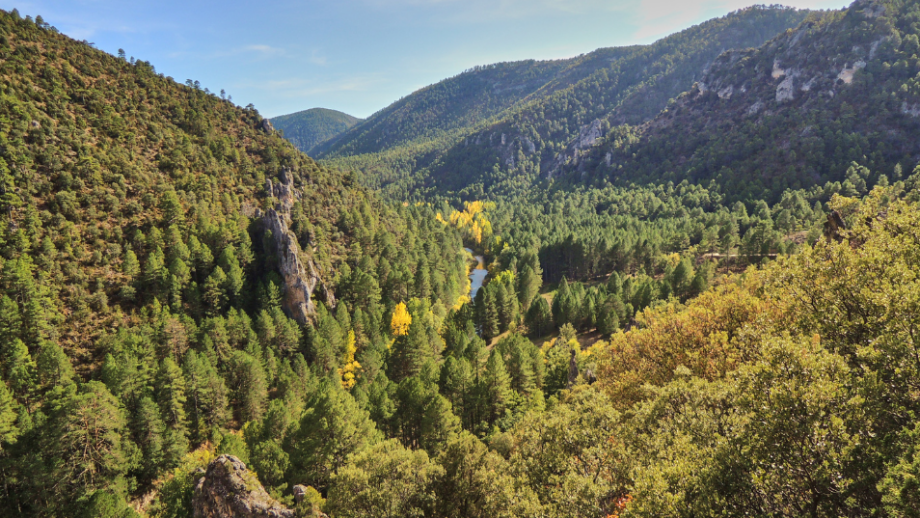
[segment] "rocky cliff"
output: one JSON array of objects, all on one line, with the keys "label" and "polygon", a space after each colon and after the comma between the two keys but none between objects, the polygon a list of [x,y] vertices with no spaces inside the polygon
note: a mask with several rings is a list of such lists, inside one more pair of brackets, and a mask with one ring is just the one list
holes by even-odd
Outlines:
[{"label": "rocky cliff", "polygon": [[315,313],[316,308],[311,298],[317,287],[321,288],[328,307],[334,307],[336,302],[334,294],[323,281],[314,262],[302,251],[297,239],[290,230],[291,219],[290,212],[296,200],[302,196],[292,184],[291,175],[283,170],[277,182],[266,181],[266,191],[276,200],[274,208],[270,208],[262,217],[263,225],[271,234],[278,260],[279,272],[284,280],[282,305],[289,314],[300,323],[306,323]]},{"label": "rocky cliff", "polygon": [[266,492],[254,473],[247,469],[246,465],[236,457],[228,455],[221,455],[210,463],[204,476],[195,487],[193,498],[193,517],[198,518],[295,518],[295,512],[282,506]]}]

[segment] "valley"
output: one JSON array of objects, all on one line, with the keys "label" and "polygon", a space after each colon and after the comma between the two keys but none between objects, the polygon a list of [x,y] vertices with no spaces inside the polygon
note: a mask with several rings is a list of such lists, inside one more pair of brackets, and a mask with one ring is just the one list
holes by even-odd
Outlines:
[{"label": "valley", "polygon": [[907,517],[920,507],[918,330],[920,326],[920,120],[920,1],[859,0],[837,11],[754,5],[645,44],[605,48],[566,59],[513,61],[478,66],[415,91],[364,119],[321,107],[269,118],[193,81],[177,82],[146,61],[108,54],[18,10],[0,10],[0,474],[0,515],[32,517],[168,518],[273,516],[286,518],[455,517]]}]

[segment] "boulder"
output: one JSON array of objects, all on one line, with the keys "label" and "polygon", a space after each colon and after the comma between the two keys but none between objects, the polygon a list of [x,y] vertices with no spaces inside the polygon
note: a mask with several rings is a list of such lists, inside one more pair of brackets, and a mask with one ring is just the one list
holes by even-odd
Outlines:
[{"label": "boulder", "polygon": [[245,464],[236,457],[224,454],[219,456],[210,463],[204,476],[195,487],[192,501],[193,505],[193,517],[198,518],[295,518],[295,511],[284,507],[270,496],[259,482],[254,472],[248,470]]}]

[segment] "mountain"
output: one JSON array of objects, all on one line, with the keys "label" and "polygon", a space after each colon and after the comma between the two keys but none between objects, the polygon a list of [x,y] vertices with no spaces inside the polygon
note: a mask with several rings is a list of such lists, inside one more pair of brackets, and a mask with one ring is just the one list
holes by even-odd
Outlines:
[{"label": "mountain", "polygon": [[920,90],[916,84],[917,56],[916,4],[910,3],[859,1],[845,9],[808,22],[759,48],[725,53],[711,65],[699,82],[654,119],[637,127],[611,127],[607,134],[578,150],[567,148],[560,177],[572,184],[612,182],[622,184],[688,180],[695,183],[718,185],[735,200],[777,199],[785,189],[818,188],[827,192],[864,193],[876,182],[902,179],[920,158],[920,144],[915,137],[920,126]]},{"label": "mountain", "polygon": [[[251,460],[238,450],[243,423],[261,421],[269,406],[297,422],[308,398],[329,386],[349,399],[350,409],[377,433],[365,410],[348,392],[386,394],[391,315],[398,306],[414,319],[413,336],[435,334],[448,309],[465,300],[468,283],[460,230],[438,222],[433,208],[392,206],[357,184],[351,174],[317,164],[280,136],[253,107],[241,108],[190,81],[185,86],[157,72],[150,63],[116,58],[63,35],[40,18],[23,17],[15,10],[0,15],[0,270],[0,510],[16,516],[137,516],[125,502],[159,488],[164,479],[188,485],[161,495],[150,512],[189,517],[192,510],[182,496],[172,503],[168,495],[191,495],[191,472],[167,475],[216,449]],[[251,458],[261,477],[278,488],[280,475],[270,476],[258,454]],[[316,488],[328,478],[304,478]]]},{"label": "mountain", "polygon": [[477,67],[413,93],[368,118],[364,123],[316,149],[316,155],[322,157],[336,157],[380,152],[419,140],[435,140],[446,137],[457,130],[462,130],[502,113],[515,104],[531,96],[542,95],[578,81],[609,62],[617,59],[625,53],[625,49],[603,49],[588,55],[566,60],[509,62]]},{"label": "mountain", "polygon": [[368,185],[385,186],[398,196],[422,192],[453,193],[466,192],[471,196],[497,189],[501,191],[531,184],[556,166],[554,160],[570,143],[606,131],[607,124],[638,124],[650,119],[667,106],[668,100],[691,88],[711,62],[728,49],[757,47],[815,13],[779,7],[753,7],[692,27],[650,45],[603,49],[570,60],[502,64],[473,70],[420,91],[392,105],[316,150],[318,157],[338,165],[360,171]]},{"label": "mountain", "polygon": [[314,108],[290,114],[270,118],[272,124],[277,130],[281,130],[286,138],[290,141],[300,150],[305,153],[310,153],[313,148],[342,133],[363,120],[338,111],[320,108]]},{"label": "mountain", "polygon": [[[917,340],[920,323],[920,167],[902,181],[846,161],[846,181],[784,192],[774,204],[771,192],[812,158],[791,156],[820,141],[825,159],[865,155],[880,164],[904,152],[900,166],[911,167],[920,47],[920,2],[885,0],[814,16],[756,49],[716,49],[804,15],[770,7],[742,11],[650,46],[614,49],[562,62],[509,64],[471,72],[448,83],[474,86],[486,76],[516,89],[489,97],[496,83],[484,82],[469,96],[436,88],[340,135],[342,145],[377,151],[333,162],[378,165],[362,172],[394,194],[489,194],[489,200],[390,200],[360,185],[355,175],[308,158],[255,111],[157,73],[150,63],[116,58],[65,36],[42,20],[0,10],[0,477],[0,514],[27,517],[159,518],[222,514],[349,518],[384,516],[559,518],[748,516],[913,517],[920,506],[920,381]],[[472,301],[468,273],[484,262],[488,275]]]}]

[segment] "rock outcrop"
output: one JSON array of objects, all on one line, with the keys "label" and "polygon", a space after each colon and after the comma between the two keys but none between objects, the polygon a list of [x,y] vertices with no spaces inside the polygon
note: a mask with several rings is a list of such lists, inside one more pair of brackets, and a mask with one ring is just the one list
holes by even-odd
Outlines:
[{"label": "rock outcrop", "polygon": [[841,232],[847,228],[842,216],[838,211],[834,210],[827,216],[827,220],[824,224],[824,234],[827,239],[841,242],[843,239]]},{"label": "rock outcrop", "polygon": [[193,506],[193,517],[198,518],[295,518],[295,511],[282,506],[267,493],[253,472],[247,469],[246,465],[236,457],[228,455],[221,455],[210,463],[204,477],[200,479],[195,488],[192,502]]},{"label": "rock outcrop", "polygon": [[326,303],[330,308],[335,306],[336,301],[333,292],[324,284],[315,264],[303,253],[296,237],[290,230],[291,218],[290,211],[300,194],[293,185],[290,172],[282,171],[278,182],[266,181],[266,191],[276,200],[275,207],[269,209],[262,217],[263,225],[271,234],[278,260],[278,269],[284,281],[282,306],[292,318],[303,324],[307,322],[314,315],[316,310],[312,297],[317,287],[321,287]]}]

